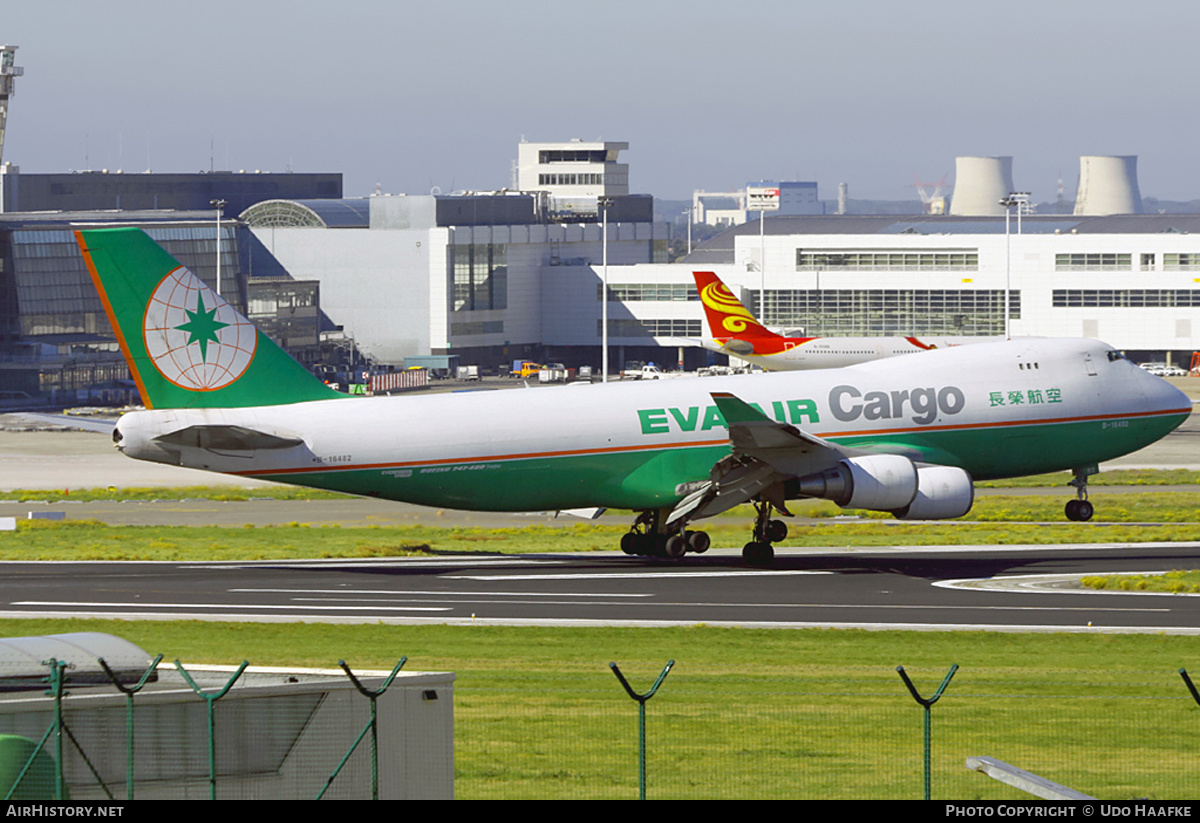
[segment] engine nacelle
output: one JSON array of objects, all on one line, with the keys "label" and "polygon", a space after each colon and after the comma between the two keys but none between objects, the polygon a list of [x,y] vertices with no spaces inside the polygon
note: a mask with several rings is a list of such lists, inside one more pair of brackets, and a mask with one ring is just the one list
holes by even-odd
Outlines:
[{"label": "engine nacelle", "polygon": [[910,520],[949,519],[960,517],[968,513],[973,506],[974,492],[972,479],[966,471],[958,467],[938,466],[925,466],[918,469],[918,488],[916,496],[909,505],[892,511],[896,518]]},{"label": "engine nacelle", "polygon": [[799,478],[786,486],[788,497],[800,496],[827,499],[842,507],[891,512],[909,507],[918,493],[918,475],[916,467],[908,458],[898,455],[870,455],[845,459],[832,469]]}]

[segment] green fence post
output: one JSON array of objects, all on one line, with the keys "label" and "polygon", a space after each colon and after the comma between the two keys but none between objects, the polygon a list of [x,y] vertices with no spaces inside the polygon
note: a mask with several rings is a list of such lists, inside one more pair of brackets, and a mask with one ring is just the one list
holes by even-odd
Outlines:
[{"label": "green fence post", "polygon": [[37,767],[38,757],[50,736],[54,734],[56,756],[52,758],[46,754],[47,759],[54,760],[53,773],[54,799],[62,801],[67,799],[63,753],[65,740],[69,741],[91,773],[97,784],[109,799],[115,799],[110,789],[104,782],[96,767],[66,722],[63,706],[67,676],[65,671],[73,666],[54,658],[40,662],[50,670],[46,678],[47,690],[43,693],[54,698],[53,720],[37,744],[33,748],[28,759],[3,799],[9,800],[16,796],[23,780]]},{"label": "green fence post", "polygon": [[61,801],[65,799],[65,781],[63,759],[63,729],[62,702],[64,686],[66,663],[53,658],[42,663],[49,667],[49,687],[46,694],[54,697],[54,722],[53,727],[55,738],[56,757],[55,772],[55,799]]},{"label": "green fence post", "polygon": [[160,652],[141,677],[135,686],[128,687],[121,683],[103,658],[97,659],[112,684],[126,696],[127,779],[127,800],[134,800],[134,739],[133,710],[133,695],[142,689],[161,661],[163,656]]},{"label": "green fence post", "polygon": [[216,800],[215,783],[215,737],[214,706],[215,702],[227,693],[249,665],[248,661],[244,661],[233,676],[219,692],[210,694],[202,691],[185,670],[179,660],[175,660],[174,664],[187,683],[197,695],[206,701],[207,707],[208,738],[209,782],[210,800]]},{"label": "green fence post", "polygon": [[629,696],[639,703],[639,778],[640,800],[646,800],[646,746],[645,723],[645,704],[656,692],[675,663],[673,659],[668,661],[663,670],[649,691],[645,695],[640,695],[634,692],[614,661],[609,663],[610,667]]},{"label": "green fence post", "polygon": [[1178,671],[1190,692],[1195,702],[1200,706],[1200,695],[1187,673],[1185,668],[1180,668]]},{"label": "green fence post", "polygon": [[938,701],[958,668],[958,663],[953,665],[932,698],[923,698],[917,691],[902,666],[897,666],[896,669],[915,701],[924,708],[924,800],[931,800],[931,706]]},{"label": "green fence post", "polygon": [[315,799],[320,800],[324,795],[361,742],[368,730],[371,734],[371,754],[372,800],[378,800],[378,760],[377,737],[377,699],[383,695],[407,660],[407,656],[402,656],[381,688],[375,691],[367,690],[354,675],[344,660],[339,660],[339,665],[345,672],[357,690],[370,701],[370,716],[369,720]]}]

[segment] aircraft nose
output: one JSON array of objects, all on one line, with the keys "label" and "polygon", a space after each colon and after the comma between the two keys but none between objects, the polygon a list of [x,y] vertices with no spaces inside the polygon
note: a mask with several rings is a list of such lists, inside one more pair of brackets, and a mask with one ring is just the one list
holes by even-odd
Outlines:
[{"label": "aircraft nose", "polygon": [[1193,405],[1192,401],[1186,393],[1172,385],[1168,381],[1153,375],[1147,374],[1143,389],[1150,408],[1156,411],[1186,410],[1190,411]]}]

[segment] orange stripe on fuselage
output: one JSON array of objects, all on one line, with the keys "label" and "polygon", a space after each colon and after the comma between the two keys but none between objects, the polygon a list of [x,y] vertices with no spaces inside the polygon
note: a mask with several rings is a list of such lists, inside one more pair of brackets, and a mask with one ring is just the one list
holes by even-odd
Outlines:
[{"label": "orange stripe on fuselage", "polygon": [[[274,475],[401,468],[468,463],[479,463],[548,458],[622,453],[729,445],[728,437],[715,440],[690,441],[603,448],[509,454],[501,455],[445,458],[426,460],[334,466],[321,465],[317,466],[228,472],[236,476],[265,477]],[[805,432],[829,440],[854,437],[952,431],[1049,425],[1117,419],[1143,418],[1179,414],[1191,414],[1191,407],[1167,410],[1026,420],[998,421],[993,422],[836,432]]]}]

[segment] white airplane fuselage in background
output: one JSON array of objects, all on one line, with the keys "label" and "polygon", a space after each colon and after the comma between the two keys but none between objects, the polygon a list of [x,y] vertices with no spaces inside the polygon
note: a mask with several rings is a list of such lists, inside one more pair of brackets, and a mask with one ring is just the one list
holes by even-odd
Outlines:
[{"label": "white airplane fuselage in background", "polygon": [[764,327],[716,274],[709,271],[694,271],[693,275],[710,334],[700,342],[705,348],[742,360],[770,371],[835,368],[896,356],[958,346],[1001,341],[1002,337],[959,336],[945,337],[886,336],[866,337],[787,337]]},{"label": "white airplane fuselage in background", "polygon": [[839,368],[891,357],[988,342],[997,342],[1002,338],[958,337],[840,337],[790,338],[780,336],[781,344],[773,350],[761,350],[750,340],[732,339],[725,343],[706,337],[702,341],[703,348],[758,366],[767,371],[782,371]]}]

